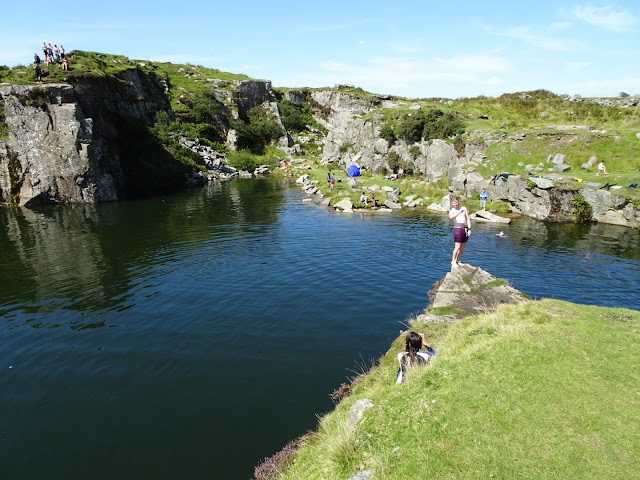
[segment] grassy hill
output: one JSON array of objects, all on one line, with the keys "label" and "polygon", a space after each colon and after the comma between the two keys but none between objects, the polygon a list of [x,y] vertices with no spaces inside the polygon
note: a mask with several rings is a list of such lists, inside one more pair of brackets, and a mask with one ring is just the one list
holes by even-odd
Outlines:
[{"label": "grassy hill", "polygon": [[[456,324],[413,325],[414,329],[425,333],[439,353],[427,367],[411,371],[406,384],[394,385],[397,362],[395,354],[403,348],[403,337],[398,338],[376,368],[352,387],[353,393],[339,404],[335,411],[321,419],[318,432],[308,437],[296,454],[288,457],[282,475],[277,465],[263,471],[260,478],[297,479],[351,478],[363,469],[369,471],[372,479],[448,478],[454,479],[503,478],[539,479],[546,478],[637,478],[640,467],[640,428],[636,420],[640,407],[640,372],[637,367],[637,353],[640,349],[640,311],[577,305],[561,301],[543,300],[502,307],[494,313],[468,318]],[[374,403],[353,432],[344,427],[348,412],[355,400],[368,398]]]}]

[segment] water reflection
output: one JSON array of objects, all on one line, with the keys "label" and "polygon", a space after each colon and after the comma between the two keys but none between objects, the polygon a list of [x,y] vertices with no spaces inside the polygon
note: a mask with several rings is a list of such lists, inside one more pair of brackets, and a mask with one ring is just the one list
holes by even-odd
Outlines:
[{"label": "water reflection", "polygon": [[526,217],[516,217],[511,225],[503,226],[498,225],[487,227],[502,230],[507,234],[510,240],[516,242],[524,247],[536,247],[547,251],[562,250],[568,251],[573,250],[621,257],[636,260],[640,260],[640,230],[613,225],[591,223],[589,224],[557,223],[543,222]]},{"label": "water reflection", "polygon": [[[163,198],[111,204],[63,206],[44,206],[34,210],[26,208],[0,209],[0,217],[5,227],[0,232],[0,250],[4,253],[0,268],[0,316],[8,318],[24,313],[23,320],[33,326],[41,326],[47,321],[40,317],[36,322],[32,316],[62,310],[101,313],[111,310],[121,311],[129,307],[130,300],[143,289],[146,296],[156,295],[152,279],[164,268],[176,262],[189,260],[188,251],[198,252],[210,245],[226,244],[225,255],[244,255],[251,250],[250,241],[260,241],[277,220],[284,198],[282,186],[272,181],[240,181],[222,185],[213,185],[195,192],[186,192]],[[77,329],[102,327],[104,320],[72,320],[67,321]]]},{"label": "water reflection", "polygon": [[104,301],[105,293],[100,282],[105,262],[99,239],[94,230],[99,220],[95,206],[82,205],[63,208],[52,208],[34,211],[27,208],[0,210],[5,228],[0,235],[0,243],[3,255],[0,271],[3,303],[18,301],[42,305],[43,313],[58,308],[58,301],[51,304],[47,300],[64,298],[65,307],[83,309],[89,306],[82,300],[91,297],[91,303]]}]

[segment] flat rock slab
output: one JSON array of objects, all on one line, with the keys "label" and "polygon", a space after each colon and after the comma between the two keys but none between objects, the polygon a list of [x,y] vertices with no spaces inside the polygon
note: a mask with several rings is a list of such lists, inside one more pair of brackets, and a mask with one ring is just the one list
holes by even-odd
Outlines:
[{"label": "flat rock slab", "polygon": [[431,311],[437,315],[437,309],[443,308],[443,313],[455,308],[455,312],[449,312],[444,315],[454,315],[459,318],[480,313],[493,311],[496,307],[502,304],[513,304],[528,300],[527,296],[508,285],[507,280],[499,279],[479,268],[469,265],[453,268],[434,288],[435,292],[431,306]]},{"label": "flat rock slab", "polygon": [[480,210],[471,215],[470,218],[477,221],[484,221],[488,222],[509,224],[512,220],[508,218],[501,217],[488,211]]}]

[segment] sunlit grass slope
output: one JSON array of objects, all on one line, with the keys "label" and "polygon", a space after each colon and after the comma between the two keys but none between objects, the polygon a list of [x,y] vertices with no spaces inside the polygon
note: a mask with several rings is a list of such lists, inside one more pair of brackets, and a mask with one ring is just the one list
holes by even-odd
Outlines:
[{"label": "sunlit grass slope", "polygon": [[[362,470],[371,470],[372,479],[411,479],[426,478],[449,479],[530,479],[637,478],[640,471],[640,430],[638,419],[640,408],[640,371],[637,364],[640,347],[640,311],[577,305],[559,301],[544,300],[499,308],[495,313],[466,319],[447,328],[441,325],[414,327],[434,339],[438,355],[426,368],[412,372],[404,385],[394,385],[396,366],[395,353],[401,349],[402,337],[398,339],[376,369],[330,414],[321,420],[318,434],[304,445],[281,479],[348,479]],[[344,428],[349,407],[359,398],[368,398],[374,403],[353,433]]]}]

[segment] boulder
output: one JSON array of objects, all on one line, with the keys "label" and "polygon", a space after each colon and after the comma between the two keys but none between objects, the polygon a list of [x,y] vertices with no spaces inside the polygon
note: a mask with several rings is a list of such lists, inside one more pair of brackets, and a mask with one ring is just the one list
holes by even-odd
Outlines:
[{"label": "boulder", "polygon": [[476,171],[471,171],[471,169],[469,169],[469,174],[468,172],[466,176],[467,182],[475,183],[476,182],[480,182],[484,180],[484,178],[481,174]]},{"label": "boulder", "polygon": [[353,205],[350,199],[351,198],[345,197],[336,204],[335,205],[336,210],[339,210],[343,212],[347,212],[348,213],[353,212]]},{"label": "boulder", "polygon": [[480,210],[470,215],[470,218],[474,220],[481,221],[496,223],[500,223],[509,224],[511,221],[511,219],[499,216],[490,212],[484,210]]},{"label": "boulder", "polygon": [[539,177],[529,177],[529,180],[536,184],[537,187],[543,189],[547,189],[552,188],[554,184],[553,181],[545,178]]},{"label": "boulder", "polygon": [[572,168],[568,165],[564,164],[555,164],[553,170],[555,172],[561,173],[569,170]]},{"label": "boulder", "polygon": [[399,209],[403,208],[399,204],[389,199],[388,199],[384,202],[384,206],[393,210]]},{"label": "boulder", "polygon": [[352,405],[348,413],[346,424],[346,429],[349,431],[353,431],[356,427],[359,422],[363,417],[366,410],[374,406],[374,404],[371,400],[367,399],[359,399]]},{"label": "boulder", "polygon": [[[428,293],[432,301],[430,309],[445,307],[455,307],[460,311],[453,315],[454,319],[487,312],[493,312],[497,306],[504,304],[513,304],[523,302],[528,300],[527,296],[510,286],[507,281],[502,281],[480,268],[469,265],[456,267],[442,279],[434,285],[433,289]],[[418,321],[433,323],[444,321],[433,314],[426,313],[417,317]]]},{"label": "boulder", "polygon": [[597,162],[597,157],[594,155],[589,158],[587,162],[583,163],[581,166],[582,169],[591,169]]},{"label": "boulder", "polygon": [[270,169],[268,165],[261,165],[257,167],[256,168],[253,173],[255,174],[253,175],[266,175],[270,173]]},{"label": "boulder", "polygon": [[448,209],[444,208],[442,205],[435,203],[433,203],[427,206],[427,208],[428,210],[438,212],[448,212]]}]

